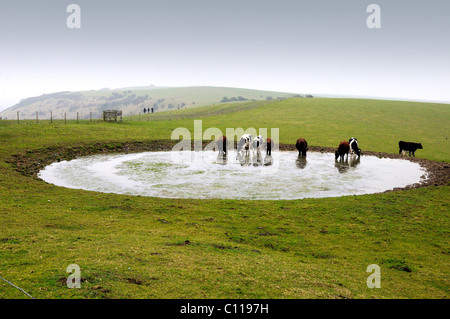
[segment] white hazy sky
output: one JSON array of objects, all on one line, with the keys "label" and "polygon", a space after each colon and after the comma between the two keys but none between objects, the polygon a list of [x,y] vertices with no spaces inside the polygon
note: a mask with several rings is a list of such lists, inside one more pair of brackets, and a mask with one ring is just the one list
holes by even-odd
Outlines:
[{"label": "white hazy sky", "polygon": [[[190,86],[199,85],[241,87],[301,93],[351,95],[450,102],[450,1],[446,0],[372,0],[314,0],[309,1],[293,0],[119,0],[39,0],[0,0],[0,111],[25,98],[53,92],[150,85],[167,86]],[[369,29],[366,24],[367,5],[375,3],[381,7],[381,29]],[[66,7],[73,2],[81,7],[81,29],[68,29]]]}]

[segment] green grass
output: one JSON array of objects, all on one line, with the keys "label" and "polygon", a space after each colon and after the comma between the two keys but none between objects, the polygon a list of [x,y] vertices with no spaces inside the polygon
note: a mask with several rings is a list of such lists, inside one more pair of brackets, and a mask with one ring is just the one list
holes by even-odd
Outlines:
[{"label": "green grass", "polygon": [[[175,127],[193,128],[193,120],[180,113],[167,120],[115,123],[94,122],[44,123],[0,121],[0,275],[38,298],[449,298],[449,230],[448,217],[450,188],[446,186],[370,195],[284,201],[190,200],[177,200],[106,194],[61,188],[20,174],[7,162],[13,154],[26,153],[33,157],[33,150],[52,146],[69,147],[101,143],[112,148],[117,142],[168,139]],[[421,142],[425,149],[417,151],[416,156],[449,162],[450,154],[447,140],[449,113],[449,105],[384,101],[333,99],[293,99],[250,107],[244,103],[241,110],[230,104],[231,112],[225,108],[219,113],[203,118],[203,129],[216,126],[224,130],[228,127],[279,127],[281,142],[290,143],[302,135],[311,145],[336,146],[340,140],[356,136],[364,150],[396,153],[398,139]],[[82,277],[81,289],[66,288],[67,265],[80,264]],[[368,289],[366,267],[377,263],[381,268],[381,289]],[[0,298],[27,298],[23,293],[0,281]]]},{"label": "green grass", "polygon": [[[424,149],[417,151],[416,156],[441,161],[448,161],[450,157],[450,133],[449,129],[450,117],[450,105],[444,104],[354,99],[294,98],[277,102],[260,101],[237,104],[225,104],[188,110],[169,111],[151,115],[148,119],[153,120],[165,120],[169,122],[150,124],[162,129],[168,126],[172,129],[178,127],[187,127],[192,133],[194,129],[193,118],[199,118],[203,120],[203,128],[217,127],[225,134],[227,128],[267,128],[270,136],[270,128],[279,128],[280,142],[294,144],[299,137],[303,137],[307,140],[309,145],[315,145],[329,147],[337,147],[341,140],[347,140],[353,136],[357,138],[361,148],[365,150],[394,153],[398,153],[398,140],[422,143]],[[171,130],[165,134],[165,138],[170,137]],[[142,117],[142,123],[148,118]]]},{"label": "green grass", "polygon": [[274,103],[274,101],[249,101],[251,102],[241,103],[234,102],[232,103],[223,103],[216,105],[193,108],[178,110],[172,110],[164,112],[159,112],[151,114],[141,114],[141,116],[134,116],[133,118],[125,117],[126,120],[139,120],[143,121],[162,120],[173,120],[188,119],[215,116],[223,115],[241,111],[254,109],[269,104]]},{"label": "green grass", "polygon": [[327,99],[321,98],[307,99],[297,98],[264,105],[259,108],[225,115],[205,118],[203,123],[203,127],[217,127],[225,131],[226,127],[261,128],[279,128],[280,132],[280,141],[286,143],[294,143],[300,137],[304,137],[310,145],[337,147],[341,140],[347,140],[353,136],[358,139],[360,146],[363,150],[380,151],[391,153],[398,153],[398,141],[402,140],[422,143],[424,149],[417,152],[416,156],[445,161],[450,159],[450,133],[449,129],[450,117],[450,106],[445,104],[422,103],[352,99]]}]

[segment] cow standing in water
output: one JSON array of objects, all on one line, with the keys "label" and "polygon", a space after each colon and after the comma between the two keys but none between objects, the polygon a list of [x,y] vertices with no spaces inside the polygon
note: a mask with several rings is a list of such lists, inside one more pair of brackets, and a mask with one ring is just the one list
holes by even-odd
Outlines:
[{"label": "cow standing in water", "polygon": [[271,156],[271,152],[274,145],[274,143],[272,139],[271,138],[267,138],[266,141],[266,155]]},{"label": "cow standing in water", "polygon": [[242,157],[241,151],[245,151],[245,154],[249,154],[252,144],[252,135],[250,134],[244,134],[240,139],[237,146],[237,153],[238,157],[236,158],[237,160],[240,155]]},{"label": "cow standing in water", "polygon": [[223,136],[218,139],[217,144],[216,143],[219,153],[219,155],[227,155],[227,140],[226,136]]},{"label": "cow standing in water", "polygon": [[261,163],[261,149],[264,145],[264,138],[260,135],[259,135],[252,141],[253,157],[253,165],[255,166],[259,166]]},{"label": "cow standing in water", "polygon": [[336,161],[339,157],[342,162],[344,160],[344,156],[347,155],[347,160],[348,158],[348,154],[350,151],[350,147],[349,142],[345,141],[341,141],[338,147],[338,149],[335,153],[335,159]]},{"label": "cow standing in water", "polygon": [[299,138],[296,142],[296,149],[297,149],[299,153],[299,157],[302,156],[306,156],[307,148],[307,143],[305,139],[301,138]]},{"label": "cow standing in water", "polygon": [[258,135],[252,142],[252,148],[258,152],[260,152],[260,150],[263,144],[264,144],[264,140],[262,136],[260,135]]},{"label": "cow standing in water", "polygon": [[415,151],[418,149],[423,149],[421,143],[415,143],[411,142],[399,141],[399,154],[401,154],[404,150],[404,152],[408,151],[409,152],[409,156],[411,156],[411,152],[414,158],[415,156]]},{"label": "cow standing in water", "polygon": [[356,138],[353,137],[349,139],[349,143],[350,149],[351,154],[355,154],[358,155],[358,159],[360,157],[361,153],[361,149],[359,147],[358,142]]}]

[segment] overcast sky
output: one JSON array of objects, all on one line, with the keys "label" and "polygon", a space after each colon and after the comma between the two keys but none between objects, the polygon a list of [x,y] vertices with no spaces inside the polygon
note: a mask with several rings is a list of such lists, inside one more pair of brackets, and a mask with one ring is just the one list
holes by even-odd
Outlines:
[{"label": "overcast sky", "polygon": [[[53,92],[150,85],[165,86],[193,86],[201,85],[251,88],[300,93],[352,95],[440,101],[450,101],[450,0],[415,1],[411,0],[313,0],[309,1],[295,0],[95,0],[0,0],[0,110],[10,106],[25,98]],[[81,7],[81,29],[67,28],[67,6],[73,2]],[[367,6],[373,3],[381,7],[381,29],[367,28]]]}]

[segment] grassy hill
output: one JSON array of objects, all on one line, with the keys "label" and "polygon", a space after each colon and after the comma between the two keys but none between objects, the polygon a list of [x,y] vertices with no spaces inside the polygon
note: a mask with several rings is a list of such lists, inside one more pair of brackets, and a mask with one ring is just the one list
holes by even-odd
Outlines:
[{"label": "grassy hill", "polygon": [[[449,292],[449,186],[430,187],[379,194],[285,201],[200,200],[181,200],[106,194],[57,187],[15,171],[11,155],[20,153],[40,162],[41,151],[56,152],[73,148],[81,149],[97,142],[98,152],[128,141],[157,141],[170,138],[172,130],[178,127],[193,128],[193,118],[203,119],[203,129],[210,127],[275,127],[280,129],[280,142],[291,143],[301,135],[311,144],[335,147],[340,140],[356,136],[365,150],[397,153],[397,139],[422,142],[424,149],[417,152],[415,156],[450,162],[449,144],[446,136],[450,114],[448,105],[391,101],[301,98],[274,102],[265,101],[226,104],[196,109],[197,113],[187,114],[188,110],[175,111],[166,119],[153,115],[146,121],[126,121],[119,123],[97,121],[65,122],[0,121],[0,226],[0,275],[38,298],[351,298],[449,298]],[[75,263],[81,266],[82,289],[66,288],[67,266]],[[368,289],[366,267],[377,263],[381,268],[381,289]],[[0,280],[0,298],[27,298],[23,293]]]},{"label": "grassy hill", "polygon": [[0,113],[1,118],[16,119],[18,111],[21,119],[35,119],[37,111],[39,119],[49,119],[51,111],[53,118],[63,119],[65,113],[68,118],[75,119],[77,111],[80,118],[89,118],[91,111],[93,118],[101,118],[102,110],[120,109],[127,115],[143,113],[143,109],[154,108],[155,113],[168,110],[186,109],[232,101],[261,100],[291,97],[295,94],[289,93],[236,88],[216,87],[181,87],[177,88],[139,87],[137,88],[127,88],[111,90],[107,89],[94,91],[70,92],[60,92],[28,98]]},{"label": "grassy hill", "polygon": [[295,98],[273,103],[266,103],[260,107],[222,115],[216,115],[204,119],[204,127],[217,127],[224,131],[228,127],[279,128],[281,143],[294,143],[299,137],[303,137],[312,145],[337,147],[341,140],[347,140],[353,136],[357,138],[362,149],[392,153],[398,153],[398,141],[402,140],[422,143],[424,147],[416,156],[448,161],[450,157],[450,106],[445,104],[374,100],[354,99],[336,99],[316,98],[312,99]]},{"label": "grassy hill", "polygon": [[[270,135],[270,128],[279,128],[281,143],[293,143],[300,137],[305,137],[309,144],[328,147],[336,147],[341,140],[347,140],[353,136],[357,138],[363,150],[367,150],[392,153],[398,153],[398,141],[402,140],[423,143],[424,149],[418,151],[417,156],[438,160],[450,160],[450,144],[448,126],[450,119],[450,108],[448,104],[359,99],[351,99],[315,98],[311,99],[299,98],[292,98],[280,101],[256,101],[240,103],[226,103],[218,105],[185,110],[174,110],[140,117],[142,121],[170,121],[169,128],[186,127],[193,131],[193,119],[203,119],[203,127],[218,127],[224,134],[227,128],[267,128]],[[170,138],[170,131],[164,131],[165,122],[152,125],[163,125],[160,130]]]}]

